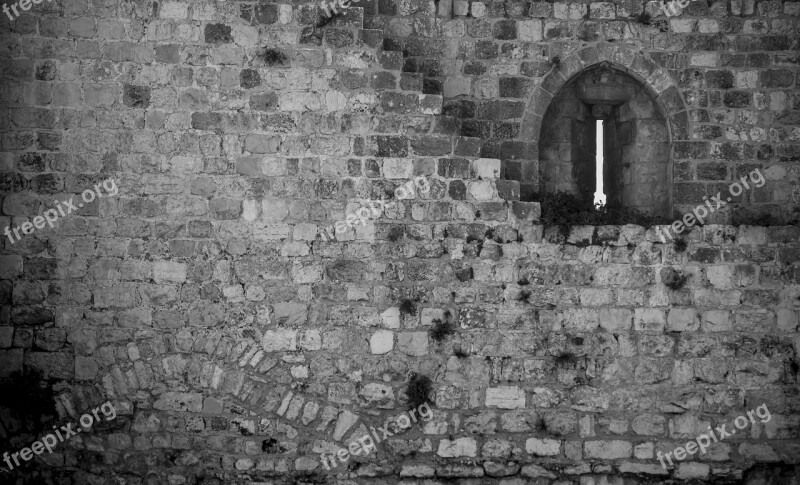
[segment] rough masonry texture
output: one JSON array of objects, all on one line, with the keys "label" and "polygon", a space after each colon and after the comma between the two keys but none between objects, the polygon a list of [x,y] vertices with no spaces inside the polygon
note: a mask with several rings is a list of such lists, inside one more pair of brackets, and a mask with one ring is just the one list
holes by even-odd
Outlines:
[{"label": "rough masonry texture", "polygon": [[[362,0],[325,25],[315,4],[233,1],[47,0],[0,24],[0,229],[19,226],[109,177],[120,187],[117,196],[105,195],[12,244],[4,234],[0,261],[0,378],[13,381],[21,370],[39,372],[29,385],[53,390],[43,433],[110,399],[119,416],[79,435],[1,476],[2,483],[148,484],[307,483],[474,484],[797,483],[800,460],[800,227],[797,223],[800,175],[800,2],[693,0],[680,16],[666,18],[655,2],[468,2],[464,0]],[[566,98],[572,80],[597,68],[637,85],[620,109],[609,90],[579,116],[610,112],[619,132],[613,169],[625,171],[628,205],[667,208],[677,217],[757,168],[767,182],[748,190],[675,242],[663,243],[654,229],[637,226],[543,226],[540,203],[531,201],[557,145],[592,148],[585,141],[541,139],[550,101]],[[376,444],[376,451],[328,471],[319,460],[409,409],[406,391],[411,373],[431,377],[433,418]],[[666,470],[655,457],[765,404],[772,420],[753,424]],[[20,396],[0,395],[0,441],[4,452],[17,452],[38,437],[21,416],[29,406]],[[397,203],[364,224],[335,226],[370,200],[391,199]],[[397,200],[394,189],[421,175],[431,190]],[[433,340],[430,330],[450,322],[455,332]],[[567,187],[574,172],[559,171]]]}]

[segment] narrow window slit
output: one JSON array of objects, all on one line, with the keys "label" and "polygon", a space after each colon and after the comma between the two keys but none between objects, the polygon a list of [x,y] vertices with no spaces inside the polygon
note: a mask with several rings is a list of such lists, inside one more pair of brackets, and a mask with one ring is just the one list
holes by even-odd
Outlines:
[{"label": "narrow window slit", "polygon": [[594,204],[603,206],[606,202],[606,195],[604,194],[603,179],[603,141],[604,137],[603,128],[603,120],[596,120],[596,133],[595,137],[596,143],[596,154],[595,158],[596,162],[596,170],[595,175],[596,185],[596,189],[594,193]]}]

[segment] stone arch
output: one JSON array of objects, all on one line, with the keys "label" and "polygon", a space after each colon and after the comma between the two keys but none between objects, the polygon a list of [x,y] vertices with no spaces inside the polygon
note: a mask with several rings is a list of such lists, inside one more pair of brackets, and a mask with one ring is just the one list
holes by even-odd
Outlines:
[{"label": "stone arch", "polygon": [[[572,79],[588,69],[604,64],[633,78],[647,89],[666,120],[669,143],[669,158],[668,181],[672,186],[672,148],[675,142],[689,140],[690,119],[686,104],[679,88],[667,71],[660,67],[645,54],[625,46],[605,43],[576,50],[562,59],[559,65],[550,71],[529,96],[519,136],[503,154],[504,171],[506,177],[520,180],[523,198],[537,191],[536,181],[538,176],[539,146],[542,123],[548,108],[561,89]],[[668,206],[672,207],[672,191],[668,189],[669,201]]]}]

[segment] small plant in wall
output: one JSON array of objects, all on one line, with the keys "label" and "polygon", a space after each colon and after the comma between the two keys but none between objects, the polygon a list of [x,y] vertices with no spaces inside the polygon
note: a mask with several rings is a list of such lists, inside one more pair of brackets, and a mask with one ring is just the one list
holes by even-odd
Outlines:
[{"label": "small plant in wall", "polygon": [[671,289],[676,291],[681,289],[685,284],[688,278],[689,277],[672,268],[663,268],[661,271],[661,279],[665,286]]},{"label": "small plant in wall", "polygon": [[683,253],[687,249],[687,245],[688,245],[686,240],[682,238],[679,238],[674,241],[674,248],[677,253]]},{"label": "small plant in wall", "polygon": [[432,321],[433,325],[429,332],[430,337],[436,342],[440,342],[446,338],[447,336],[455,333],[455,327],[451,319],[451,313],[447,310],[444,314],[444,321],[441,319],[435,319]]},{"label": "small plant in wall", "polygon": [[399,309],[401,314],[412,315],[416,315],[416,306],[413,300],[409,299],[403,299],[399,305]]},{"label": "small plant in wall", "polygon": [[546,434],[549,433],[549,432],[546,419],[544,415],[539,415],[538,418],[535,423],[535,428],[539,431]]},{"label": "small plant in wall", "polygon": [[324,13],[314,27],[317,29],[323,28],[335,20],[344,16],[345,12],[343,11],[345,10],[337,11],[334,3],[327,7],[323,1],[322,8]]},{"label": "small plant in wall", "polygon": [[424,375],[416,373],[412,373],[408,385],[406,393],[408,400],[409,409],[417,409],[427,402],[434,402],[431,398],[433,387],[431,379]]},{"label": "small plant in wall", "polygon": [[563,365],[570,364],[574,364],[578,362],[578,356],[571,352],[563,351],[558,354],[560,355],[555,356],[555,360],[556,364]]},{"label": "small plant in wall", "polygon": [[651,25],[651,21],[652,17],[648,14],[645,12],[643,12],[637,15],[631,15],[631,17],[633,17],[635,21],[639,23],[647,26]]},{"label": "small plant in wall", "polygon": [[258,56],[267,66],[284,65],[288,60],[286,55],[281,51],[275,48],[265,47],[263,51]]},{"label": "small plant in wall", "polygon": [[399,226],[392,226],[389,230],[387,234],[387,240],[393,242],[397,241],[404,236],[404,231],[403,227]]}]

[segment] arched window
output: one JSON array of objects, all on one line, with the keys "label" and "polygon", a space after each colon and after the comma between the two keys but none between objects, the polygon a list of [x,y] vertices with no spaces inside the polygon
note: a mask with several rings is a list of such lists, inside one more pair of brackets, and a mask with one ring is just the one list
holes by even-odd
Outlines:
[{"label": "arched window", "polygon": [[[670,205],[669,130],[666,119],[650,89],[632,76],[604,62],[585,69],[570,79],[553,98],[542,121],[539,142],[539,192],[569,192],[585,200],[594,201],[596,192],[602,187],[608,207],[625,207],[634,208],[652,215],[669,215]],[[598,136],[602,137],[602,143],[598,143]],[[602,147],[602,153],[598,153],[598,147]]]}]

